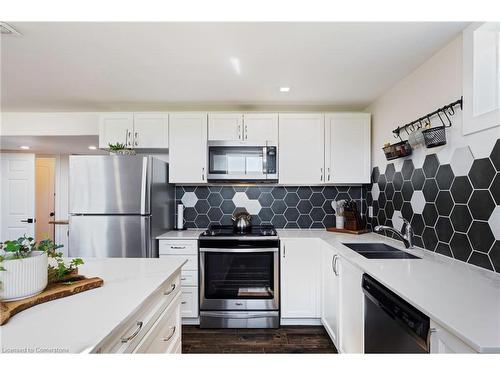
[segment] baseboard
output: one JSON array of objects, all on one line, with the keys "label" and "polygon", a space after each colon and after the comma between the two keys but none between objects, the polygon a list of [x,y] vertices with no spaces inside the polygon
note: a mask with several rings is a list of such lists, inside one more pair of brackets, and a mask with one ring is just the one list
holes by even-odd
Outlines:
[{"label": "baseboard", "polygon": [[200,320],[199,317],[197,318],[182,318],[182,325],[198,325],[200,324]]},{"label": "baseboard", "polygon": [[280,323],[280,324],[284,326],[289,325],[299,325],[308,326],[306,325],[313,326],[321,326],[322,324],[321,319],[319,318],[281,318]]}]

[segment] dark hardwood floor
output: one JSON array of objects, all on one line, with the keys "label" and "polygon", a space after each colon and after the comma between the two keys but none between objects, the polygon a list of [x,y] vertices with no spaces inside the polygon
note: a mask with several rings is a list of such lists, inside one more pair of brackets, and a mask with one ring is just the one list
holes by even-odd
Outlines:
[{"label": "dark hardwood floor", "polygon": [[338,353],[325,330],[322,326],[288,326],[275,329],[201,329],[197,326],[190,326],[184,325],[182,328],[182,353],[212,353],[210,354],[220,353]]}]

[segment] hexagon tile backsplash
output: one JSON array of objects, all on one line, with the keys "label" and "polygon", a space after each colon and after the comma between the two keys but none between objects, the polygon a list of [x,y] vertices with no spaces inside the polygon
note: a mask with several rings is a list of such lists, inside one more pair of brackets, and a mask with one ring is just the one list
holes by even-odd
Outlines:
[{"label": "hexagon tile backsplash", "polygon": [[456,148],[449,164],[441,164],[436,154],[428,154],[421,168],[415,168],[411,159],[405,159],[399,172],[392,162],[383,167],[373,167],[371,186],[367,186],[367,206],[373,206],[372,226],[380,224],[393,225],[399,229],[402,224],[401,216],[412,223],[415,233],[416,245],[490,270],[500,271],[500,139],[498,139],[488,158],[474,159],[469,147]]},{"label": "hexagon tile backsplash", "polygon": [[205,228],[212,224],[231,224],[231,216],[236,212],[246,210],[253,216],[252,221],[253,225],[262,224],[272,224],[278,228],[323,228],[335,225],[335,216],[331,204],[332,200],[351,199],[356,201],[360,210],[366,210],[366,201],[362,198],[366,196],[366,189],[360,186],[339,186],[289,187],[260,185],[244,187],[245,186],[176,186],[176,199],[178,203],[183,203],[185,207],[184,218],[186,228]]}]

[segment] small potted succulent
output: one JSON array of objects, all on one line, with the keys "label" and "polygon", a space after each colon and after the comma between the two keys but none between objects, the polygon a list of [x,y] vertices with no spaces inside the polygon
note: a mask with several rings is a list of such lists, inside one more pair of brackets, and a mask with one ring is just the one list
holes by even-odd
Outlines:
[{"label": "small potted succulent", "polygon": [[6,241],[0,244],[0,300],[5,301],[9,301],[21,299],[36,295],[43,291],[47,285],[48,281],[48,256],[46,252],[37,249],[34,239],[25,235],[16,240]]},{"label": "small potted succulent", "polygon": [[61,282],[70,282],[79,278],[78,273],[78,266],[84,263],[82,259],[78,258],[72,259],[68,265],[64,262],[62,253],[57,251],[63,245],[58,245],[53,241],[49,239],[44,239],[38,243],[31,237],[25,235],[15,240],[0,243],[0,301],[12,301],[34,296],[42,292],[46,287],[48,283]]},{"label": "small potted succulent", "polygon": [[111,142],[108,146],[109,153],[113,155],[135,155],[135,150],[133,149],[127,148],[125,144],[119,143],[111,144]]}]

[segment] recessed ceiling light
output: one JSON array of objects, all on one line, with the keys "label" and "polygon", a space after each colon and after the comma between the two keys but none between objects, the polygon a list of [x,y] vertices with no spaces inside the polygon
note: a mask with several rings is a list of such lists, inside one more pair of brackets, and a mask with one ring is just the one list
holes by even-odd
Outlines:
[{"label": "recessed ceiling light", "polygon": [[230,60],[230,62],[233,67],[233,68],[238,75],[242,74],[241,73],[241,70],[240,63],[239,59],[235,57],[231,57]]},{"label": "recessed ceiling light", "polygon": [[288,92],[290,91],[290,87],[280,87],[280,92]]},{"label": "recessed ceiling light", "polygon": [[31,148],[28,146],[23,146],[25,145],[19,147],[21,148],[19,149],[28,150]]},{"label": "recessed ceiling light", "polygon": [[88,149],[91,150],[95,150],[98,148],[96,146],[92,145],[88,146]]}]

